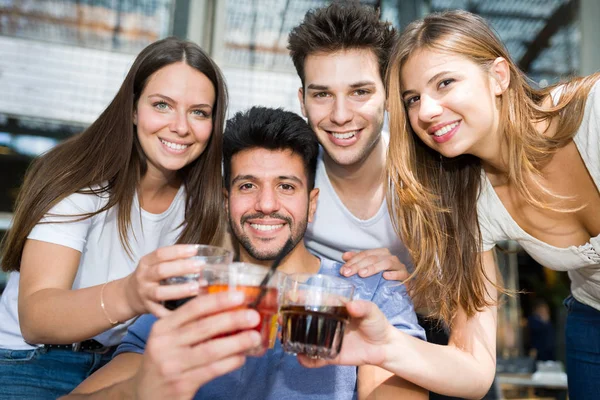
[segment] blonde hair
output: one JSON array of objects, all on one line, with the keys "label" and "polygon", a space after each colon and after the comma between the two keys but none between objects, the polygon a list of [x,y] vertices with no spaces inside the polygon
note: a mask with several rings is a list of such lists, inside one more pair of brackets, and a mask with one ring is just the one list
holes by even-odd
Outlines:
[{"label": "blonde hair", "polygon": [[[542,200],[542,194],[552,194],[534,179],[556,151],[571,141],[581,122],[588,93],[600,75],[595,75],[562,83],[560,101],[555,106],[544,106],[544,102],[557,85],[542,89],[534,88],[512,60],[501,42],[482,18],[469,12],[455,10],[430,15],[409,25],[401,35],[393,51],[387,71],[390,121],[390,141],[387,168],[389,186],[388,201],[395,228],[408,247],[415,265],[412,288],[415,303],[426,308],[432,316],[449,325],[460,306],[469,317],[493,303],[486,292],[486,276],[481,258],[482,245],[477,214],[477,202],[482,174],[481,162],[478,158],[465,154],[451,159],[443,157],[423,143],[414,133],[410,125],[402,98],[401,71],[412,53],[422,49],[461,55],[476,63],[486,72],[498,57],[506,58],[510,71],[510,84],[500,98],[500,115],[503,138],[509,151],[507,179],[530,204],[536,207],[556,209]],[[549,136],[535,128],[540,123],[548,123],[557,116],[556,135]]]}]

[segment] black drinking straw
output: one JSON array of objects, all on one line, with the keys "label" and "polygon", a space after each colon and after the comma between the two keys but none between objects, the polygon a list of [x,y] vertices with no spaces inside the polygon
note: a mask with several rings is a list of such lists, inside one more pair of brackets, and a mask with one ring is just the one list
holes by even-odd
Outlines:
[{"label": "black drinking straw", "polygon": [[266,293],[267,289],[267,285],[281,262],[287,255],[292,249],[294,245],[290,237],[286,242],[281,250],[274,260],[272,265],[260,284],[260,291],[257,298],[248,306],[252,308],[256,308]]}]

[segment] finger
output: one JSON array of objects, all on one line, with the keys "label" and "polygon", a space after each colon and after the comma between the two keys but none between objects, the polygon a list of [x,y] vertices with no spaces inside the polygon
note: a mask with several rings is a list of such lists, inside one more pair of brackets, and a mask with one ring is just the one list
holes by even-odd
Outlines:
[{"label": "finger", "polygon": [[409,275],[408,271],[404,270],[394,270],[390,271],[383,272],[383,276],[386,280],[403,281],[407,279]]},{"label": "finger", "polygon": [[377,248],[371,249],[361,251],[355,253],[353,257],[345,263],[350,264],[350,265],[354,263],[359,262],[363,259],[369,257],[385,257],[391,255],[390,251],[386,248]]},{"label": "finger", "polygon": [[244,354],[257,347],[261,344],[261,336],[256,330],[248,330],[230,336],[209,340],[195,346],[191,349],[190,358],[192,362],[191,366],[206,364],[235,355]]},{"label": "finger", "polygon": [[380,261],[380,257],[373,255],[360,255],[356,257],[350,262],[345,264],[342,268],[341,273],[345,276],[350,276],[360,272],[361,270],[366,269],[373,264]]},{"label": "finger", "polygon": [[347,251],[342,254],[342,260],[345,262],[347,262],[353,258],[359,252],[355,251]]},{"label": "finger", "polygon": [[194,280],[185,283],[166,285],[157,285],[152,289],[153,294],[152,299],[157,302],[175,299],[181,299],[198,295],[202,291],[207,289],[200,285],[198,281]]},{"label": "finger", "polygon": [[175,277],[191,274],[199,274],[205,264],[202,260],[187,258],[189,259],[182,259],[159,262],[159,263],[153,265],[149,270],[149,274],[148,279],[154,282],[159,282],[165,279]]},{"label": "finger", "polygon": [[166,317],[171,313],[173,312],[167,309],[163,306],[161,304],[150,301],[149,300],[146,304],[147,311],[155,316],[160,319]]},{"label": "finger", "polygon": [[153,252],[146,255],[142,258],[145,263],[150,265],[155,264],[166,261],[180,259],[188,258],[192,257],[197,254],[197,245],[181,244],[176,245],[168,246],[157,249]]},{"label": "finger", "polygon": [[227,291],[211,294],[204,294],[192,299],[177,309],[177,312],[170,313],[168,317],[160,320],[157,323],[159,332],[169,332],[174,328],[182,326],[194,320],[243,305],[245,298],[244,293],[239,291]]},{"label": "finger", "polygon": [[376,317],[378,312],[381,313],[377,306],[373,303],[369,301],[363,300],[354,300],[346,304],[346,307],[351,318],[360,319]]},{"label": "finger", "polygon": [[243,309],[232,311],[224,312],[192,321],[184,326],[178,331],[176,340],[178,344],[185,345],[194,345],[218,336],[238,331],[250,329],[256,327],[260,321],[260,316],[256,310],[250,309]]},{"label": "finger", "polygon": [[361,266],[358,272],[359,276],[366,277],[374,275],[383,271],[405,271],[406,267],[394,256],[389,256],[385,258],[382,258],[367,265]]}]

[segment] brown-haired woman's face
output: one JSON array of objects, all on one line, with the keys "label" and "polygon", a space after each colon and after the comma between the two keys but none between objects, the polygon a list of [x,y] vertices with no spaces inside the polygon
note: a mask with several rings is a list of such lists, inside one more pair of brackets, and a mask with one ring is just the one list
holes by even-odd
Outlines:
[{"label": "brown-haired woman's face", "polygon": [[148,161],[148,173],[170,177],[177,171],[197,159],[206,148],[212,131],[215,100],[215,90],[213,84],[204,74],[182,62],[178,62],[162,68],[150,76],[135,108],[133,121],[136,126],[139,141]]},{"label": "brown-haired woman's face", "polygon": [[495,88],[497,84],[485,70],[464,56],[423,49],[412,54],[401,70],[402,99],[412,128],[422,141],[430,147],[447,157],[453,157],[467,153],[481,157],[497,143],[499,114],[496,98],[498,94]]}]

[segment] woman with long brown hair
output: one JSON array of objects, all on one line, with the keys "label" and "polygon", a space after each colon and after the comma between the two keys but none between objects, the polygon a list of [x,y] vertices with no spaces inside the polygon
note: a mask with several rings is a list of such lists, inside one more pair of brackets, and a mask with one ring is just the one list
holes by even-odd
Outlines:
[{"label": "woman with long brown hair", "polygon": [[357,354],[357,347],[375,343],[383,346],[366,347],[361,361],[347,351],[337,363],[377,362],[403,377],[439,393],[463,397],[483,397],[495,373],[498,276],[492,250],[498,241],[514,239],[541,264],[552,269],[569,271],[572,295],[564,301],[569,311],[566,334],[570,399],[593,399],[600,390],[600,203],[600,73],[540,89],[532,86],[510,57],[506,49],[482,18],[462,10],[430,15],[409,25],[400,37],[388,67],[388,98],[391,137],[388,156],[389,204],[395,218],[397,231],[402,235],[415,263],[412,285],[414,301],[443,321],[450,330],[449,346],[424,345],[390,333],[373,306],[358,303],[348,306],[358,318],[347,349]]},{"label": "woman with long brown hair", "polygon": [[223,237],[221,162],[222,134],[227,102],[226,86],[219,68],[197,44],[169,37],[149,45],[137,57],[114,99],[94,123],[82,133],[69,139],[33,162],[27,174],[17,201],[13,224],[3,243],[2,268],[11,274],[0,304],[0,378],[3,395],[27,398],[55,398],[70,391],[95,370],[107,362],[132,318],[149,311],[161,317],[169,312],[160,305],[165,300],[198,294],[197,284],[161,286],[160,281],[168,277],[197,271],[200,266],[187,258],[195,254],[197,243],[219,244]]}]

